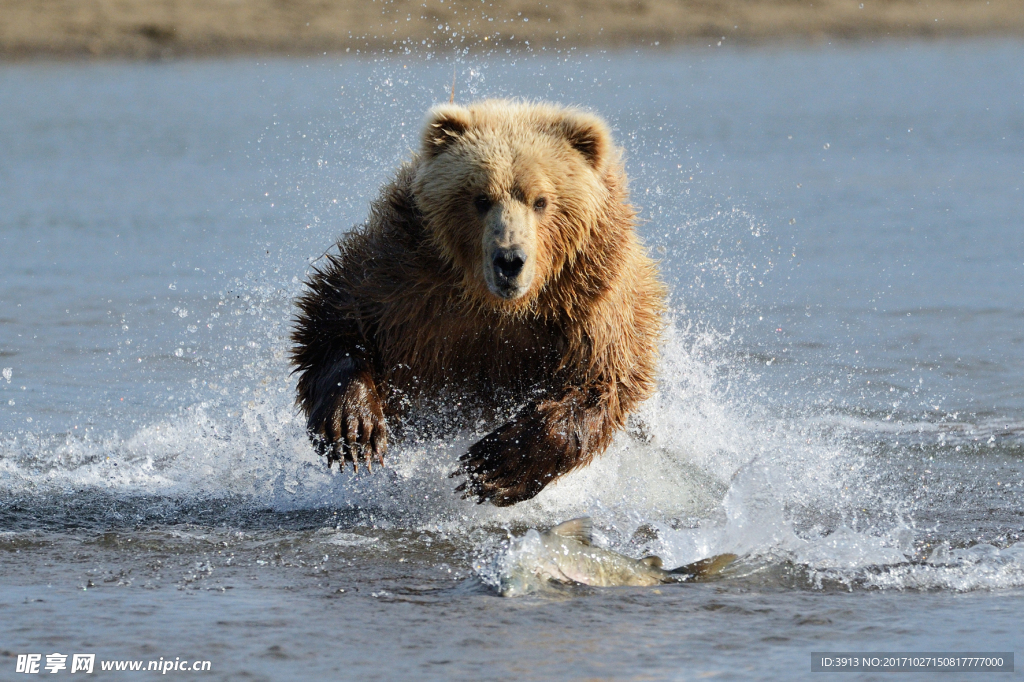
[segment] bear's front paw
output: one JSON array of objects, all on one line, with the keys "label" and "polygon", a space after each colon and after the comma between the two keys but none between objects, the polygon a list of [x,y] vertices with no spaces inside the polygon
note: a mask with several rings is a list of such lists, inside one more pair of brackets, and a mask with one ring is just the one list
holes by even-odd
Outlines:
[{"label": "bear's front paw", "polygon": [[463,498],[476,497],[478,504],[488,501],[497,506],[510,506],[533,497],[557,476],[557,466],[549,452],[545,452],[538,439],[539,425],[530,420],[510,422],[488,435],[472,446],[460,459],[461,464],[450,476],[467,476],[466,480],[457,487],[455,491],[463,493]]},{"label": "bear's front paw", "polygon": [[326,455],[329,469],[335,460],[339,462],[339,468],[343,468],[350,461],[357,472],[360,457],[364,458],[368,468],[372,471],[372,457],[383,466],[387,443],[387,435],[382,405],[372,378],[369,373],[364,371],[352,376],[345,390],[339,394],[322,424],[309,424],[310,436],[320,455]]}]

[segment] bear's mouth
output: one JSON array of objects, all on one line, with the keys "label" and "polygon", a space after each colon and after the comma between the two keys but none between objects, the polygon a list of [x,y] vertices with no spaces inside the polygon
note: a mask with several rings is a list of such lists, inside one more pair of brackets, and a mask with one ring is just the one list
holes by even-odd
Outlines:
[{"label": "bear's mouth", "polygon": [[513,300],[522,296],[527,292],[528,288],[521,280],[521,278],[510,278],[498,272],[492,272],[488,282],[488,287],[493,294],[505,300]]},{"label": "bear's mouth", "polygon": [[520,297],[526,293],[527,288],[514,283],[502,284],[496,283],[491,289],[493,293],[505,300],[513,300]]}]

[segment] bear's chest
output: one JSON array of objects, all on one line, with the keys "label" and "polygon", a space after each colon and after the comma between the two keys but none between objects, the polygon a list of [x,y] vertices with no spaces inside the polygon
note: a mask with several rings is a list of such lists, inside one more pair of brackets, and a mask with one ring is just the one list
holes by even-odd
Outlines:
[{"label": "bear's chest", "polygon": [[532,392],[543,391],[551,381],[564,343],[556,329],[535,320],[510,321],[451,308],[447,310],[428,311],[406,324],[388,330],[380,345],[382,368],[390,385],[404,393],[416,396],[452,394],[479,398],[485,403],[524,399]]}]

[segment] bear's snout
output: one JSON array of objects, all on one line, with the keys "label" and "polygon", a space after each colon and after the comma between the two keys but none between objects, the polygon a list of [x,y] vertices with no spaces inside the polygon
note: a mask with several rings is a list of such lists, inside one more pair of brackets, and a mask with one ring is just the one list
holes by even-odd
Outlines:
[{"label": "bear's snout", "polygon": [[517,278],[526,262],[527,256],[523,249],[497,249],[493,258],[493,264],[498,281],[502,283],[506,282],[510,283]]},{"label": "bear's snout", "polygon": [[486,219],[483,237],[482,269],[485,281],[490,292],[504,301],[512,301],[525,297],[532,285],[537,265],[537,226],[529,208],[520,202],[507,198],[507,200],[497,203]]},{"label": "bear's snout", "polygon": [[525,250],[516,246],[510,247],[495,247],[491,259],[488,283],[492,292],[506,300],[516,299],[524,295],[529,287],[532,267],[528,262],[528,256]]}]

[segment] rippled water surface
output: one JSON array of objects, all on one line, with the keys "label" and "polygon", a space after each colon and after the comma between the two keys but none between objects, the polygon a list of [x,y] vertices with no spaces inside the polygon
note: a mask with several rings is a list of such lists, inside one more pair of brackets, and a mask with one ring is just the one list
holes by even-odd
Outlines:
[{"label": "rippled water surface", "polygon": [[[492,55],[120,64],[25,64],[0,66],[0,647],[0,679],[13,678],[17,653],[96,653],[99,659],[205,658],[213,664],[203,678],[518,679],[806,679],[812,651],[1024,651],[1019,618],[1024,598],[1024,46],[1011,41],[648,52]],[[456,438],[414,438],[393,448],[386,469],[372,473],[328,472],[309,447],[292,401],[295,382],[286,359],[291,304],[309,267],[342,232],[363,219],[370,198],[414,147],[425,109],[448,98],[454,65],[459,102],[483,96],[523,96],[584,105],[608,117],[625,152],[642,234],[673,293],[658,393],[642,410],[647,439],[621,434],[604,457],[528,502],[503,511],[458,500],[446,475],[476,435],[469,423]],[[504,599],[494,590],[513,536],[584,514],[594,516],[598,543],[634,557],[658,553],[670,567],[728,551],[741,560],[716,581],[651,588],[569,588]]]}]

